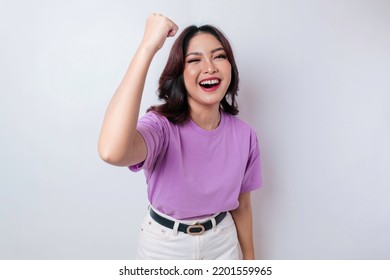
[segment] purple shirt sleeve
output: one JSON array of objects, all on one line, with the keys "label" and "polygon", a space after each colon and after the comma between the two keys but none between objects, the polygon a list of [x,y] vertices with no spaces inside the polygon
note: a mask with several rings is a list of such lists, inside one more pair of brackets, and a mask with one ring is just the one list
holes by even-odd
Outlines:
[{"label": "purple shirt sleeve", "polygon": [[164,149],[166,141],[165,136],[165,131],[163,121],[159,116],[154,113],[150,112],[141,118],[138,122],[137,126],[137,130],[142,136],[144,140],[147,147],[147,155],[145,161],[128,167],[132,172],[137,172],[143,169],[148,170],[152,170],[157,159],[162,150]]},{"label": "purple shirt sleeve", "polygon": [[251,128],[250,146],[251,148],[246,168],[241,189],[241,193],[252,191],[261,187],[262,185],[262,179],[261,166],[260,153],[258,141],[255,131]]}]

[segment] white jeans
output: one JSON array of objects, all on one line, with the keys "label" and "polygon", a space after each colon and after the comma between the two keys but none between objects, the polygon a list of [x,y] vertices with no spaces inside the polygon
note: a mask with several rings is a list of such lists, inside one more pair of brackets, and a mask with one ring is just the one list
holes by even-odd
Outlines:
[{"label": "white jeans", "polygon": [[154,209],[155,212],[162,216],[175,221],[176,230],[167,228],[154,221],[150,216],[149,211],[146,216],[141,227],[139,238],[137,253],[137,259],[142,260],[148,259],[157,260],[197,260],[206,259],[211,260],[216,259],[235,260],[239,259],[239,248],[237,234],[235,224],[229,211],[225,218],[216,226],[200,235],[191,235],[176,231],[179,222],[187,224],[193,224],[197,222],[203,223],[211,218],[196,220],[176,220]]}]

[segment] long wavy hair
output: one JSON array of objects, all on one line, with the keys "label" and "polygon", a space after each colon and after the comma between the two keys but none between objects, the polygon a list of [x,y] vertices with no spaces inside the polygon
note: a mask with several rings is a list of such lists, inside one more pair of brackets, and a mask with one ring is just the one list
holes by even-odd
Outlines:
[{"label": "long wavy hair", "polygon": [[158,98],[164,103],[150,107],[147,111],[153,111],[164,116],[173,123],[179,124],[185,123],[189,118],[190,114],[190,108],[188,102],[188,93],[184,83],[183,75],[185,64],[185,58],[188,48],[190,40],[196,35],[200,33],[208,33],[214,36],[222,45],[226,54],[227,58],[231,65],[231,81],[226,93],[220,103],[220,108],[224,111],[233,115],[237,115],[239,111],[235,97],[237,96],[239,80],[239,74],[231,46],[226,36],[217,28],[211,25],[205,25],[199,26],[191,25],[184,29],[175,41],[172,47],[165,67],[159,79]]}]

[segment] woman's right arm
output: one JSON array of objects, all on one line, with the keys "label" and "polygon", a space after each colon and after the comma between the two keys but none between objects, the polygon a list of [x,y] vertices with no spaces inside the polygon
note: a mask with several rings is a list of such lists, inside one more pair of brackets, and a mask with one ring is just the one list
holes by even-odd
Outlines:
[{"label": "woman's right arm", "polygon": [[175,35],[178,29],[177,25],[172,21],[166,17],[160,14],[153,14],[147,18],[143,39],[132,60],[124,77],[110,102],[107,110],[104,119],[98,145],[99,156],[108,163],[120,166],[129,166],[141,162],[145,159],[147,154],[146,145],[141,135],[136,129],[139,113],[142,95],[148,70],[154,56],[163,45],[167,37],[171,37]]}]

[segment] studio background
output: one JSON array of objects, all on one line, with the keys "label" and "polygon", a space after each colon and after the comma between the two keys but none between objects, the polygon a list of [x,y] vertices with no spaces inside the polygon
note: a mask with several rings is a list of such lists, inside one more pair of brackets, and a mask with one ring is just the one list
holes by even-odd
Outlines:
[{"label": "studio background", "polygon": [[[172,18],[183,29],[186,25],[211,23],[221,28],[228,36],[233,46],[241,77],[239,96],[240,116],[252,124],[259,136],[263,167],[264,187],[253,194],[255,248],[259,259],[390,259],[390,253],[390,109],[390,2],[385,0],[331,1],[327,0],[219,1],[156,1],[103,0],[37,1],[1,1],[0,18],[0,166],[0,259],[134,259],[138,231],[147,207],[146,186],[143,173],[132,174],[125,168],[113,167],[100,160],[97,150],[98,137],[106,108],[123,75],[142,37],[145,19],[151,12],[160,12]],[[156,91],[158,77],[164,66],[173,39],[169,39],[153,61],[148,76],[140,113],[157,102]]]}]

